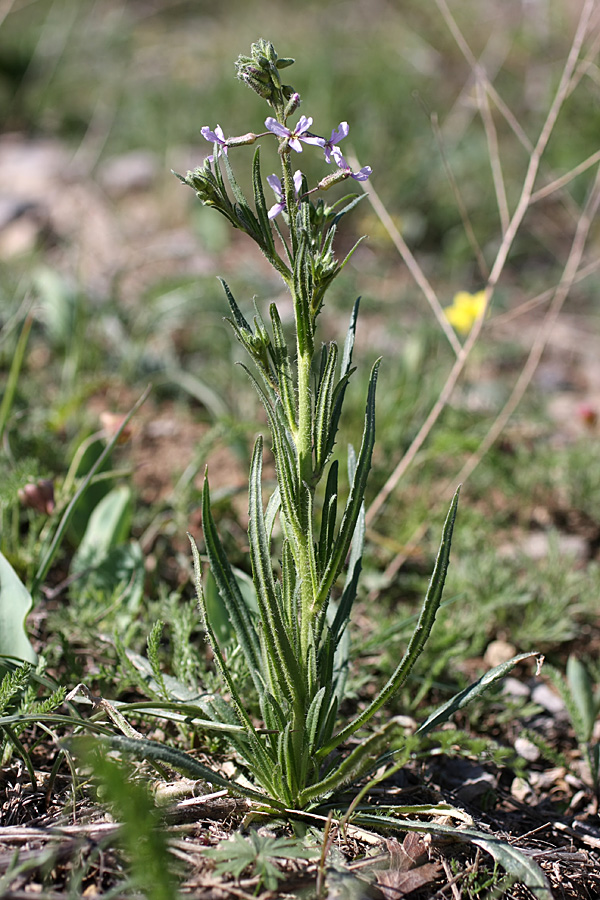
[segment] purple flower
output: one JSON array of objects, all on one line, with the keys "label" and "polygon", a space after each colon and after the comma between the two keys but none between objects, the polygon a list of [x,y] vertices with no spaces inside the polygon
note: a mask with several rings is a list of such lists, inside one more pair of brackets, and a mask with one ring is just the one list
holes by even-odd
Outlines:
[{"label": "purple flower", "polygon": [[[267,182],[273,190],[275,194],[277,202],[271,208],[268,212],[268,218],[272,219],[285,209],[285,199],[280,179],[275,175],[267,176]],[[298,169],[293,176],[296,198],[302,186],[302,172]]]},{"label": "purple flower", "polygon": [[[202,127],[201,132],[202,136],[209,142],[218,144],[224,149],[221,151],[227,154],[228,145],[221,126],[217,124],[214,131],[213,131],[207,126]],[[212,163],[213,161],[213,156],[212,153],[207,159]]]},{"label": "purple flower", "polygon": [[265,121],[265,125],[267,129],[279,137],[288,138],[288,142],[291,148],[298,152],[302,152],[302,147],[300,141],[310,144],[314,144],[319,146],[323,146],[323,139],[309,134],[305,134],[312,124],[313,119],[302,115],[293,131],[282,125],[273,117],[268,117]]},{"label": "purple flower", "polygon": [[331,137],[328,141],[324,140],[321,146],[323,146],[325,154],[325,161],[330,164],[332,153],[335,159],[340,152],[336,145],[349,134],[349,126],[347,122],[341,122],[337,130],[332,130]]},{"label": "purple flower", "polygon": [[346,175],[358,181],[366,181],[372,173],[372,170],[370,166],[364,166],[357,173],[353,173],[350,166],[345,159],[339,150],[338,151],[335,147],[332,152],[335,161],[338,166]]}]

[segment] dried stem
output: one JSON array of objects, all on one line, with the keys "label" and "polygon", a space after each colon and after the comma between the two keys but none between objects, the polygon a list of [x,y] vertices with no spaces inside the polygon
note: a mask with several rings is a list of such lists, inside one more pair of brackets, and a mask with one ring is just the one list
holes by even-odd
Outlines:
[{"label": "dried stem", "polygon": [[[594,5],[595,0],[585,0],[577,27],[558,87],[535,146],[531,145],[513,116],[492,88],[484,71],[471,52],[444,0],[435,0],[454,37],[473,69],[479,84],[484,85],[488,93],[511,126],[516,136],[531,151],[518,203],[507,225],[486,286],[486,309],[490,304],[494,290],[503,271],[509,254],[527,211],[532,203],[533,191],[541,160],[563,104],[571,92],[574,80],[580,78],[578,62]],[[484,320],[483,315],[476,322],[460,350],[439,396],[414,440],[372,503],[367,513],[367,525],[371,526],[388,498],[413,461],[450,398],[475,343],[480,335]],[[577,273],[589,229],[587,219],[589,203],[579,220],[567,268],[558,287],[548,315],[556,316],[552,311],[561,308]],[[389,224],[393,225],[379,198],[375,204],[370,196],[373,207],[398,248],[398,243],[390,231]],[[528,365],[522,374],[523,392],[531,377]],[[410,274],[421,273],[421,269],[411,255]],[[543,344],[536,343],[540,356],[549,335],[544,327],[542,334],[546,336]],[[508,414],[507,419],[523,396],[517,392],[515,405]],[[504,222],[503,200],[499,198],[500,215]],[[481,104],[483,118],[488,104]],[[490,446],[499,432],[494,431]],[[402,257],[406,262],[406,254],[400,250]],[[489,147],[491,133],[487,131]],[[421,280],[415,279],[422,288]],[[577,256],[577,265],[572,266]],[[562,297],[559,304],[556,297]]]}]

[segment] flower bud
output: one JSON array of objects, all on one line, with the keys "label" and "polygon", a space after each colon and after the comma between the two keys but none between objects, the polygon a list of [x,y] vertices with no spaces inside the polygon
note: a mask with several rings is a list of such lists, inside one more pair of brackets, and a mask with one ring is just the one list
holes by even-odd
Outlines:
[{"label": "flower bud", "polygon": [[247,73],[243,73],[239,76],[242,81],[259,95],[265,99],[270,100],[273,93],[273,88],[271,84],[265,84]]},{"label": "flower bud", "polygon": [[301,101],[300,95],[295,91],[289,99],[284,112],[284,118],[286,119],[290,116],[297,110],[300,105]]},{"label": "flower bud", "polygon": [[323,179],[317,184],[318,189],[325,191],[334,185],[346,180],[351,174],[351,172],[347,170],[339,170]]},{"label": "flower bud", "polygon": [[54,488],[53,481],[45,479],[41,479],[34,483],[28,483],[18,491],[19,500],[24,507],[32,509],[42,514],[50,515],[54,509],[55,504],[54,497]]},{"label": "flower bud", "polygon": [[231,137],[227,139],[227,143],[228,147],[232,147],[245,145],[252,144],[257,140],[257,135],[253,133],[248,133],[238,137]]}]

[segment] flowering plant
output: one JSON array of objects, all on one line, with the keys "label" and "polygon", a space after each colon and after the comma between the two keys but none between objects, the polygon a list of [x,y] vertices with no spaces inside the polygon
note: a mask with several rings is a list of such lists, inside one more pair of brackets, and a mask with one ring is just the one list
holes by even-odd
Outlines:
[{"label": "flowering plant", "polygon": [[[338,222],[360,199],[352,194],[330,205],[315,195],[346,179],[366,180],[372,172],[367,166],[353,173],[337,146],[350,130],[344,121],[326,140],[310,131],[312,119],[302,115],[295,127],[287,124],[300,105],[300,96],[279,76],[294,60],[279,58],[270,42],[260,40],[237,63],[237,75],[272,106],[265,133],[226,138],[221,127],[201,129],[214,151],[200,167],[180,177],[206,206],[213,207],[253,239],[280,275],[293,299],[295,323],[292,347],[275,304],[269,307],[270,329],[257,309],[250,325],[224,281],[233,331],[254,364],[254,371],[246,370],[266,410],[278,484],[263,507],[263,438],[256,439],[250,468],[248,534],[253,581],[252,598],[229,562],[213,519],[208,478],[203,489],[203,527],[206,556],[235,640],[224,643],[204,593],[199,552],[192,540],[198,601],[224,690],[178,706],[177,711],[202,727],[216,729],[229,740],[243,766],[247,780],[230,782],[178,750],[126,736],[115,743],[149,759],[160,760],[253,800],[272,811],[311,810],[331,802],[337,790],[387,760],[395,764],[407,758],[408,741],[402,722],[393,718],[371,731],[348,752],[342,746],[366,726],[407,679],[427,640],[441,601],[458,501],[457,491],[445,522],[440,548],[419,619],[402,659],[382,690],[348,722],[339,722],[349,662],[349,621],[357,592],[365,530],[364,498],[375,438],[375,393],[379,362],[375,362],[370,376],[360,450],[348,449],[348,497],[342,502],[339,489],[339,461],[332,457],[345,394],[350,379],[359,301],[355,301],[341,354],[335,341],[317,347],[317,321],[327,291],[358,245],[341,262],[336,259],[333,244]],[[234,177],[229,151],[273,134],[278,140],[282,175],[267,178],[277,201],[269,210],[265,199],[258,147],[252,164],[253,209]],[[436,727],[513,665],[515,660],[498,667],[435,712],[418,730],[423,734]],[[337,169],[310,189],[300,169],[293,174],[291,154],[303,152],[303,144],[323,152],[325,165],[335,163]],[[248,677],[257,698],[257,710],[246,698]],[[276,221],[281,213],[285,228]]]}]

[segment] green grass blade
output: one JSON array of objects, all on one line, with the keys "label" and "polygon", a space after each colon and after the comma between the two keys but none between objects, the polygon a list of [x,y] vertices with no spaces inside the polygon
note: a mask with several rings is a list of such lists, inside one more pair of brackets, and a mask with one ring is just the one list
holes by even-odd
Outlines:
[{"label": "green grass blade", "polygon": [[1,443],[11,411],[18,383],[19,376],[23,363],[29,335],[34,321],[32,315],[28,315],[21,330],[10,367],[0,407],[0,443]]},{"label": "green grass blade", "polygon": [[34,601],[39,591],[63,539],[76,506],[96,473],[110,454],[130,420],[146,400],[152,388],[148,387],[137,402],[127,414],[119,427],[83,480],[67,507],[58,525],[53,538],[39,565],[36,573],[33,579],[30,591]]}]

